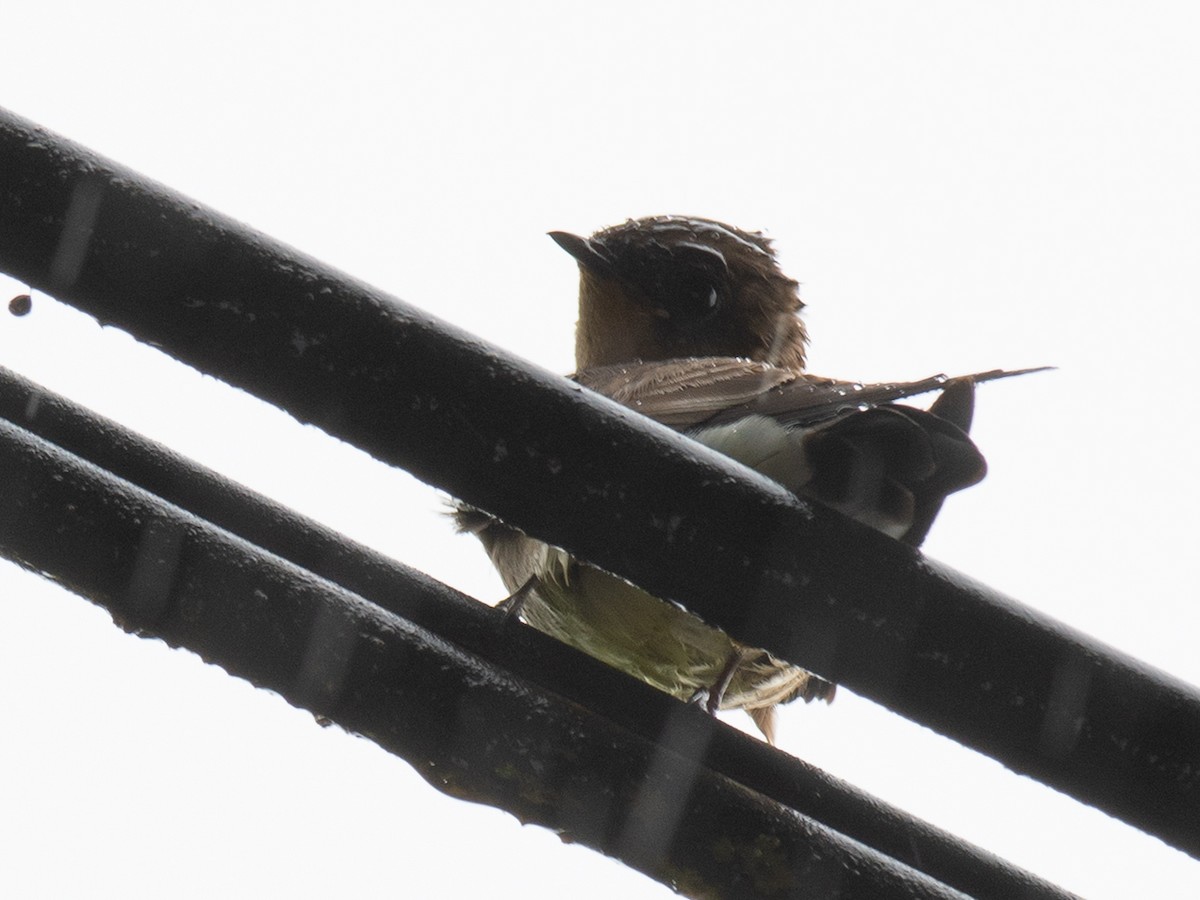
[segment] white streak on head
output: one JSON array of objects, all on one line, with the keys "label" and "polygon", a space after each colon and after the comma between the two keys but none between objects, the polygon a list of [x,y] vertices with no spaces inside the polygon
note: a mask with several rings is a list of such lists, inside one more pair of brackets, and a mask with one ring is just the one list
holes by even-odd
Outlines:
[{"label": "white streak on head", "polygon": [[770,251],[745,235],[716,221],[698,218],[669,215],[640,220],[628,220],[626,224],[636,224],[652,232],[684,232],[697,237],[707,236],[732,241],[751,251],[768,257],[772,256]]}]

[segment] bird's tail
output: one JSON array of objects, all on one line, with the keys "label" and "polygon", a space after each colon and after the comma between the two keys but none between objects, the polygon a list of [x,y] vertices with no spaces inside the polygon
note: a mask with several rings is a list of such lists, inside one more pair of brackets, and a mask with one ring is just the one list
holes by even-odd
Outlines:
[{"label": "bird's tail", "polygon": [[979,482],[987,472],[985,460],[968,435],[973,414],[975,377],[943,382],[941,395],[928,411],[891,403],[846,414],[807,433],[804,442],[813,475],[802,492],[851,517],[915,547],[923,542],[947,495]]}]

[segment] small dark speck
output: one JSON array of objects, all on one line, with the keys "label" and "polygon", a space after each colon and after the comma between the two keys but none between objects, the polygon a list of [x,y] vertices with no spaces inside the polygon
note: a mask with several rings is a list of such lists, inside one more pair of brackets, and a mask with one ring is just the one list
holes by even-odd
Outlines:
[{"label": "small dark speck", "polygon": [[32,302],[30,294],[19,294],[11,299],[9,306],[9,310],[12,315],[19,317],[27,315],[32,310]]}]

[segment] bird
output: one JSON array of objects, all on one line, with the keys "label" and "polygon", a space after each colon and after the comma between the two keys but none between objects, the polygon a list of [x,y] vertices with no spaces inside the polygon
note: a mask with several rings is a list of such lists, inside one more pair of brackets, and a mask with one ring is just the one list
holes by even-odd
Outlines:
[{"label": "bird", "polygon": [[[919,381],[872,384],[812,376],[805,369],[808,339],[797,281],[783,273],[770,238],[704,217],[661,215],[628,220],[585,237],[557,230],[548,235],[576,261],[580,273],[574,381],[735,459],[792,490],[916,548],[924,540],[946,496],[983,479],[985,460],[969,436],[976,383],[1036,370],[993,370],[956,378],[937,375]],[[702,702],[710,711],[744,709],[769,743],[775,744],[775,708],[794,699],[832,701],[837,688],[831,681],[735,639],[683,609],[477,509],[459,503],[455,511],[458,530],[478,536],[510,594],[502,605],[529,624],[684,701]],[[934,391],[940,394],[928,410],[897,404],[897,400]]]}]

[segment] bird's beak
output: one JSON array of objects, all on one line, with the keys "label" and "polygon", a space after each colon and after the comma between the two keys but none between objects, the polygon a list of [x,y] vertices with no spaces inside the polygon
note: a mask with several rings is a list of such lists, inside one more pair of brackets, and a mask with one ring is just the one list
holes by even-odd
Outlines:
[{"label": "bird's beak", "polygon": [[560,231],[552,231],[547,234],[563,249],[575,259],[585,269],[600,274],[606,274],[611,272],[612,267],[610,259],[594,242],[571,233]]}]

